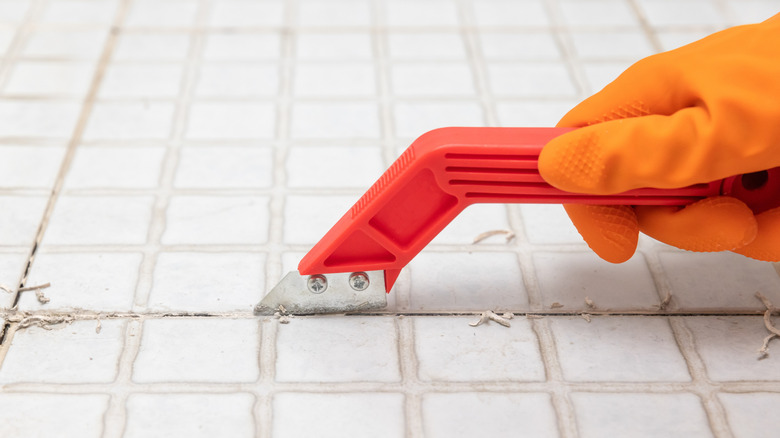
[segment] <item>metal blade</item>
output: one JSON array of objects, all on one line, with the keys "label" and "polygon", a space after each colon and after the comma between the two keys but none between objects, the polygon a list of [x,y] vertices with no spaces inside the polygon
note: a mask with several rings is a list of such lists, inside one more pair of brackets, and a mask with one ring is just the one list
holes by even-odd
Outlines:
[{"label": "metal blade", "polygon": [[384,271],[376,271],[302,276],[296,271],[291,271],[254,307],[255,314],[264,315],[271,315],[280,310],[281,305],[288,314],[299,315],[304,315],[330,313],[342,313],[381,309],[387,306],[387,300],[384,285]]}]

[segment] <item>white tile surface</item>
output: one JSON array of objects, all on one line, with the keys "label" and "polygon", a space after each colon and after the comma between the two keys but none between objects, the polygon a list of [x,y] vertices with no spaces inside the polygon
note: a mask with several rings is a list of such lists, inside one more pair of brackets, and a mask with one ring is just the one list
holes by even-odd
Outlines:
[{"label": "white tile surface", "polygon": [[[311,60],[330,61],[340,59],[344,59],[353,61],[358,60],[370,61],[373,55],[372,40],[371,35],[361,32],[331,33],[307,32],[300,33],[296,39],[296,48],[295,53],[299,60]],[[304,10],[310,6],[325,7],[340,4],[336,2],[321,3],[314,1],[304,1],[299,4],[299,9]],[[356,6],[368,6],[364,3],[355,3]],[[354,16],[356,11],[352,11],[349,15]]]},{"label": "white tile surface", "polygon": [[156,311],[219,312],[234,311],[247,311],[252,308],[265,285],[263,268],[265,256],[261,254],[241,253],[227,253],[163,252],[158,257],[154,273],[154,281],[147,307]]},{"label": "white tile surface", "polygon": [[290,324],[280,327],[277,339],[277,359],[276,380],[280,382],[348,382],[352,381],[395,382],[400,381],[400,365],[398,355],[396,330],[393,318],[376,318],[366,317],[344,318],[327,318],[316,318],[294,319]]},{"label": "white tile surface", "polygon": [[154,188],[158,186],[165,151],[165,147],[145,146],[121,147],[101,147],[80,148],[76,153],[65,183],[66,189],[117,188],[129,189],[136,188]]},{"label": "white tile surface", "polygon": [[549,25],[549,19],[541,0],[529,0],[531,1],[512,2],[500,1],[474,2],[473,5],[476,23],[481,26],[537,27]]},{"label": "white tile surface", "polygon": [[103,424],[103,419],[109,403],[109,396],[100,394],[82,394],[19,393],[15,394],[4,394],[0,399],[0,433],[6,436],[25,435],[33,434],[37,436],[57,436],[65,438],[75,437],[84,438],[96,438],[102,436]]},{"label": "white tile surface", "polygon": [[124,23],[129,27],[183,27],[192,25],[196,15],[198,7],[198,3],[187,1],[146,2],[140,1],[133,4]]},{"label": "white tile surface", "polygon": [[213,26],[225,26],[229,27],[250,26],[256,27],[279,26],[283,24],[284,3],[280,2],[264,2],[260,3],[251,1],[230,1],[226,2],[219,2],[213,5],[209,24]]},{"label": "white tile surface", "polygon": [[728,393],[719,394],[720,401],[725,407],[728,420],[735,437],[764,437],[769,438],[780,425],[778,417],[773,414],[772,409],[780,400],[780,395],[773,393],[759,393],[746,394]]},{"label": "white tile surface", "polygon": [[491,91],[499,96],[527,97],[551,96],[558,97],[573,97],[577,91],[566,69],[559,64],[540,63],[532,64],[496,64],[489,66],[488,73],[492,84]]},{"label": "white tile surface", "polygon": [[371,9],[370,4],[359,0],[333,0],[326,3],[318,0],[304,0],[299,3],[297,19],[300,26],[305,27],[323,27],[330,28],[334,27],[338,28],[345,27],[368,26],[371,22]]},{"label": "white tile surface", "polygon": [[538,244],[584,244],[583,240],[578,232],[571,222],[562,206],[558,205],[535,204],[524,204],[519,206],[522,215],[525,232],[529,241]]},{"label": "white tile surface", "polygon": [[549,309],[553,303],[558,303],[568,310],[589,310],[584,300],[590,299],[598,310],[643,309],[651,310],[659,308],[660,300],[652,276],[641,253],[635,255],[627,262],[617,265],[601,260],[591,252],[555,253],[537,252],[534,256],[534,263],[544,307]]},{"label": "white tile surface", "polygon": [[516,394],[508,393],[457,393],[453,394],[433,393],[424,395],[422,406],[425,436],[436,437],[469,436],[500,436],[509,430],[520,431],[528,436],[539,436],[554,437],[559,436],[555,415],[549,394],[529,393]]},{"label": "white tile surface", "polygon": [[181,149],[174,185],[178,188],[252,188],[269,187],[273,180],[273,160],[272,149],[265,147],[197,146],[189,146]]},{"label": "white tile surface", "polygon": [[375,77],[373,64],[367,63],[348,63],[326,64],[303,62],[298,64],[293,82],[293,89],[296,97],[370,97],[376,93]]},{"label": "white tile surface", "polygon": [[45,236],[46,243],[64,245],[115,244],[142,244],[146,242],[152,207],[153,198],[146,196],[109,197],[105,196],[71,196],[63,195],[57,202]]},{"label": "white tile surface", "polygon": [[[174,319],[151,319],[144,322],[141,350],[135,360],[133,371],[133,381],[138,382],[252,382],[258,377],[259,371],[257,360],[258,348],[258,321],[254,319],[209,319],[178,318]],[[199,336],[191,335],[199,332]]]},{"label": "white tile surface", "polygon": [[[486,232],[492,231],[513,232],[508,222],[506,207],[499,204],[476,204],[468,207],[460,214],[443,230],[437,236],[431,243],[436,244],[474,244],[475,238]],[[508,234],[502,234],[490,237],[480,241],[486,244],[511,244],[512,240],[507,241]]]},{"label": "white tile surface", "polygon": [[117,1],[106,1],[96,2],[88,0],[57,0],[59,1],[49,3],[45,8],[40,20],[42,23],[51,24],[66,24],[71,25],[82,24],[105,25],[110,24],[115,15],[119,2]]},{"label": "white tile surface", "polygon": [[165,244],[243,244],[264,243],[268,238],[268,201],[266,197],[233,196],[233,197],[178,196],[171,199],[166,216],[166,228],[161,240]]},{"label": "white tile surface", "polygon": [[411,32],[392,32],[387,37],[387,41],[390,57],[401,60],[407,60],[411,59],[428,62],[436,60],[466,60],[466,47],[462,37],[458,33],[452,32],[425,33]]},{"label": "white tile surface", "polygon": [[699,398],[692,394],[636,394],[576,393],[572,395],[581,437],[597,437],[622,435],[640,437],[709,437],[713,436],[705,413]]},{"label": "white tile surface", "polygon": [[[396,393],[348,393],[316,394],[303,392],[297,393],[283,393],[274,396],[273,403],[274,417],[273,436],[281,438],[307,436],[332,437],[353,436],[400,437],[404,436],[403,395]],[[306,421],[301,421],[301,412],[306,412]]]},{"label": "white tile surface", "polygon": [[108,312],[115,311],[131,311],[142,255],[138,253],[43,253],[38,254],[27,284],[36,285],[51,283],[52,287],[42,290],[50,301],[43,305],[37,300],[34,292],[26,292],[22,295],[19,305],[22,310],[45,310],[49,311],[79,309]]},{"label": "white tile surface", "polygon": [[583,26],[598,28],[598,27],[619,26],[636,26],[639,24],[636,16],[629,3],[621,0],[589,0],[585,1],[577,0],[562,0],[559,2],[565,23],[569,25],[578,27]]},{"label": "white tile surface", "polygon": [[[71,324],[62,324],[45,329],[38,327],[30,327],[16,333],[13,340],[14,347],[6,357],[0,370],[0,382],[7,384],[20,382],[43,383],[108,383],[114,381],[118,372],[117,365],[125,334],[126,322],[121,320],[101,320],[101,331],[97,333],[97,321],[78,321]],[[6,393],[0,399],[5,399]]]},{"label": "white tile surface", "polygon": [[413,139],[432,129],[448,126],[484,126],[483,111],[477,102],[471,101],[439,102],[414,102],[414,103],[400,102],[394,106],[394,112],[396,131],[397,136],[404,138]]},{"label": "white tile surface", "polygon": [[101,98],[149,98],[154,97],[161,98],[165,97],[170,98],[177,96],[181,85],[182,73],[182,66],[175,64],[120,64],[110,66],[107,70],[98,95]]},{"label": "white tile surface", "polygon": [[0,187],[9,188],[51,188],[55,180],[65,153],[65,148],[60,146],[25,146],[9,144],[0,146]]},{"label": "white tile surface", "polygon": [[128,397],[127,406],[127,424],[124,437],[135,437],[164,436],[185,435],[189,437],[208,437],[227,434],[232,437],[255,437],[255,427],[251,412],[256,399],[252,394],[243,393],[225,394],[177,394],[133,394]]},{"label": "white tile surface", "polygon": [[382,160],[380,147],[364,147],[292,146],[289,151],[286,162],[287,182],[288,187],[351,187],[366,189],[384,172],[385,166]]},{"label": "white tile surface", "polygon": [[475,92],[471,70],[463,64],[438,64],[417,62],[413,64],[400,64],[395,66],[392,71],[392,86],[395,94],[406,97],[419,96],[427,97],[434,96],[473,96]]},{"label": "white tile surface", "polygon": [[273,59],[278,57],[280,52],[280,40],[278,35],[272,33],[252,34],[212,33],[207,36],[203,53],[204,59],[212,61],[233,60],[250,60]]},{"label": "white tile surface", "polygon": [[547,61],[560,59],[561,54],[553,35],[549,32],[516,33],[484,32],[480,34],[481,49],[486,59],[535,60],[542,60]]},{"label": "white tile surface", "polygon": [[675,381],[680,382],[689,381],[690,377],[683,357],[675,342],[668,321],[664,318],[636,318],[613,316],[611,317],[592,317],[591,322],[579,317],[566,317],[551,319],[550,324],[555,337],[564,378],[570,381],[607,381],[630,382]]},{"label": "white tile surface", "polygon": [[34,32],[27,41],[22,52],[22,56],[33,58],[84,59],[95,59],[101,54],[107,34],[104,30],[65,30],[41,29]]},{"label": "white tile surface", "polygon": [[198,102],[191,107],[186,134],[187,138],[200,140],[207,139],[246,139],[271,138],[274,134],[274,128],[275,112],[273,106],[267,103],[243,102]]},{"label": "white tile surface", "polygon": [[651,25],[661,27],[684,26],[709,25],[721,26],[725,24],[724,19],[717,7],[711,2],[704,0],[689,0],[678,2],[669,2],[662,0],[641,0],[638,2],[641,9],[646,15]]},{"label": "white tile surface", "polygon": [[385,3],[385,15],[387,22],[390,26],[422,26],[426,27],[451,26],[458,24],[458,11],[456,2],[448,0],[429,0],[421,2],[406,0],[400,0]]},{"label": "white tile surface", "polygon": [[[528,320],[522,317],[511,320],[511,327],[507,328],[492,322],[476,327],[468,325],[479,319],[478,317],[422,317],[414,319],[416,353],[419,361],[419,379],[426,381],[544,381],[545,375],[537,340]],[[495,361],[487,359],[495,354],[501,356],[503,360]]]},{"label": "white tile surface", "polygon": [[372,139],[380,137],[379,116],[378,109],[375,103],[353,102],[332,102],[328,101],[324,103],[298,103],[292,106],[290,136],[295,139],[310,139],[314,138],[339,139]]},{"label": "white tile surface", "polygon": [[302,244],[311,245],[317,242],[358,199],[357,197],[345,196],[287,196],[285,203],[285,217],[284,242],[290,244]]},{"label": "white tile surface", "polygon": [[54,101],[0,100],[0,117],[4,122],[0,127],[0,137],[18,137],[68,139],[72,133],[81,108],[80,103],[68,101]]},{"label": "white tile surface", "polygon": [[58,62],[19,62],[13,70],[4,89],[4,95],[16,95],[39,96],[52,95],[82,97],[87,91],[93,77],[95,67],[92,63]]},{"label": "white tile surface", "polygon": [[162,102],[102,102],[95,105],[88,122],[84,136],[84,140],[95,140],[116,139],[123,140],[148,139],[161,140],[169,137],[175,108],[173,104]]},{"label": "white tile surface", "polygon": [[203,64],[199,72],[196,93],[197,97],[229,97],[233,98],[246,97],[274,97],[278,91],[278,69],[275,65],[267,63],[227,62],[229,61]]},{"label": "white tile surface", "polygon": [[189,37],[183,34],[147,33],[127,33],[119,36],[117,40],[117,45],[113,53],[113,58],[118,61],[141,60],[149,61],[154,60],[181,60],[185,58],[189,49],[190,41]]},{"label": "white tile surface", "polygon": [[0,211],[14,212],[11,214],[0,215],[0,241],[4,245],[28,246],[33,243],[37,230],[37,224],[41,220],[46,204],[46,198],[42,196],[4,196],[0,195]]}]

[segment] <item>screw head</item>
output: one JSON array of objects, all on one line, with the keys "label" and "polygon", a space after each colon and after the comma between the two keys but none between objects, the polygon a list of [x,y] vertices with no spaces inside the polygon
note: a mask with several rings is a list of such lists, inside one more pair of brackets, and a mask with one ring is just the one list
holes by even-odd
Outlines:
[{"label": "screw head", "polygon": [[328,285],[327,279],[322,275],[313,275],[308,278],[307,283],[307,287],[312,293],[317,294],[323,293],[327,289]]},{"label": "screw head", "polygon": [[357,272],[350,275],[349,279],[349,283],[352,288],[357,291],[363,291],[367,289],[369,285],[369,279],[367,274],[363,272]]}]

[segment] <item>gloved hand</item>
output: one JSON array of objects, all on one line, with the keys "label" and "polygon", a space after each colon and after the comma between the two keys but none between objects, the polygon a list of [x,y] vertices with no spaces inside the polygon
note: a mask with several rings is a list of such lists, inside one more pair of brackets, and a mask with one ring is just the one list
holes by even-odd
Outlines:
[{"label": "gloved hand", "polygon": [[[779,14],[762,23],[730,28],[683,47],[640,60],[602,90],[577,106],[562,118],[558,126],[582,128],[556,138],[543,148],[539,161],[540,173],[548,183],[566,191],[596,194],[611,194],[644,187],[677,188],[780,166],[780,18]],[[732,197],[712,197],[684,207],[648,207],[567,205],[566,210],[587,243],[603,259],[616,263],[627,260],[635,251],[639,230],[667,244],[693,251],[714,251],[731,250],[755,259],[780,261],[780,207],[755,215],[744,203]]]}]

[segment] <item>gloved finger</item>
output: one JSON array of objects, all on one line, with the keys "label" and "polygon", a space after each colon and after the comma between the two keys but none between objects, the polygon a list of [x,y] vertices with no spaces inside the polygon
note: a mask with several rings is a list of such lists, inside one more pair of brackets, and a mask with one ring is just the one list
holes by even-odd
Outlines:
[{"label": "gloved finger", "polygon": [[677,207],[635,206],[640,230],[647,235],[667,244],[686,250],[701,252],[712,252],[742,248],[754,240],[757,234],[757,223],[752,211],[742,202],[734,198],[722,196],[706,198],[682,208]]},{"label": "gloved finger", "polygon": [[620,119],[644,116],[652,114],[669,115],[689,104],[683,102],[684,93],[672,92],[682,85],[680,81],[672,80],[670,70],[675,64],[663,61],[669,56],[665,54],[657,54],[636,62],[600,91],[581,102],[567,113],[558,123],[558,127],[580,127]]},{"label": "gloved finger", "polygon": [[756,215],[757,227],[757,234],[755,239],[750,243],[733,251],[758,260],[776,262],[780,261],[780,208],[775,208]]},{"label": "gloved finger", "polygon": [[627,261],[635,252],[637,245],[639,229],[636,216],[631,206],[609,206],[570,204],[564,206],[570,218],[577,229],[590,248],[601,258],[612,263],[621,263]]},{"label": "gloved finger", "polygon": [[760,170],[766,165],[766,158],[745,151],[744,156],[735,156],[734,151],[722,146],[715,140],[707,112],[698,106],[681,110],[670,116],[655,115],[610,121],[578,129],[554,138],[542,149],[539,159],[539,169],[542,176],[548,183],[564,191],[598,194],[612,194],[643,187],[677,188],[721,179],[733,175],[734,160],[739,160],[748,172]]}]

